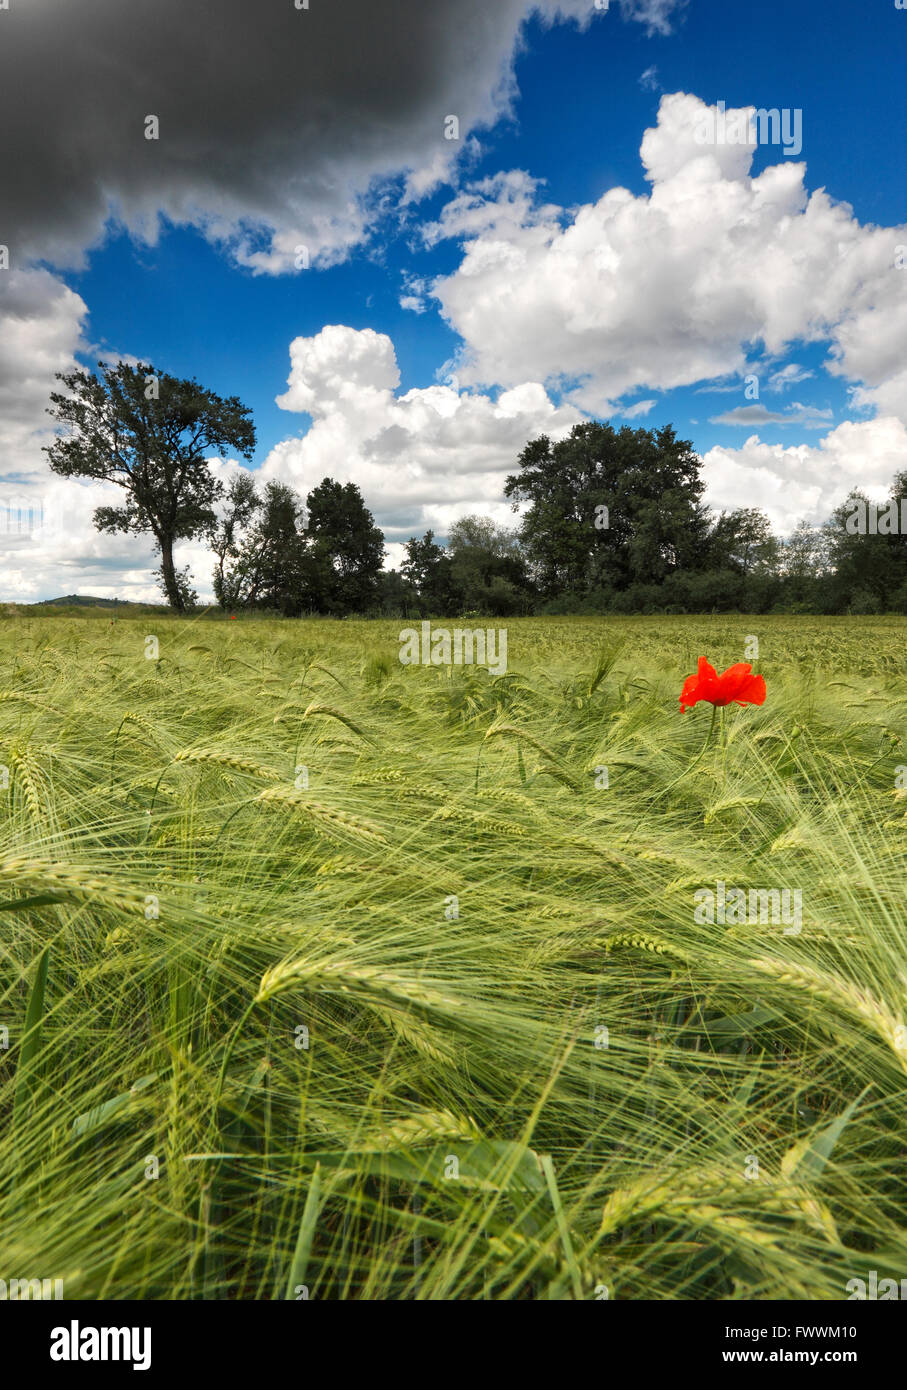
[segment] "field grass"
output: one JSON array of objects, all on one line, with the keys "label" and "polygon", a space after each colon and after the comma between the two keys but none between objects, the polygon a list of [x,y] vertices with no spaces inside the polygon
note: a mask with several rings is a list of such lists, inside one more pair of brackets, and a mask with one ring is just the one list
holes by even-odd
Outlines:
[{"label": "field grass", "polygon": [[[729,618],[510,620],[508,673],[399,665],[396,623],[35,619],[0,617],[0,893],[0,1154],[0,1278],[63,1278],[66,1298],[225,1299],[842,1299],[852,1277],[907,1277],[904,1114],[907,1091],[907,795],[896,769],[907,760],[907,619]],[[720,668],[743,658],[747,635],[758,635],[769,698],[762,708],[728,709],[705,749],[710,707],[679,714],[680,683],[704,653]],[[696,922],[694,893],[717,885],[802,890],[802,927]]]}]

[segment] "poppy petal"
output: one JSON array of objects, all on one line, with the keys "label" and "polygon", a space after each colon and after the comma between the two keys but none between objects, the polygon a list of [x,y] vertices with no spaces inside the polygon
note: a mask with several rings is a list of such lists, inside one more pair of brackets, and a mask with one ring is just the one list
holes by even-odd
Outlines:
[{"label": "poppy petal", "polygon": [[703,656],[698,658],[697,672],[685,679],[679,699],[682,712],[703,700],[717,707],[724,707],[731,703],[762,705],[766,697],[765,679],[760,675],[754,675],[750,663],[735,663],[718,676],[714,667]]},{"label": "poppy petal", "polygon": [[749,703],[763,704],[766,694],[764,678],[753,674],[749,663],[736,663],[727,669],[719,679],[719,684],[722,704],[734,703],[743,704]]},{"label": "poppy petal", "polygon": [[746,685],[735,698],[738,703],[749,703],[762,706],[766,698],[766,685],[763,675],[751,675]]},{"label": "poppy petal", "polygon": [[725,704],[737,699],[740,692],[752,678],[750,663],[736,663],[725,670],[718,679],[721,702]]},{"label": "poppy petal", "polygon": [[702,697],[699,691],[698,679],[695,675],[691,675],[685,680],[679,700],[681,705],[682,712],[685,712],[687,708],[695,705]]},{"label": "poppy petal", "polygon": [[698,658],[697,672],[693,675],[687,676],[679,698],[682,711],[686,712],[686,708],[692,707],[701,700],[714,702],[718,678],[714,667],[709,662],[705,656]]}]

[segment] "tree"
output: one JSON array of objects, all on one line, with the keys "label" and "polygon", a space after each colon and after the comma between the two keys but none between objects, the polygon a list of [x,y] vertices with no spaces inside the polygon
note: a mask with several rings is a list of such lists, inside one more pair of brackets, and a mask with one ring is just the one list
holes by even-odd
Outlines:
[{"label": "tree", "polygon": [[[195,607],[198,601],[198,595],[193,586],[189,565],[179,569],[175,569],[171,577],[171,582],[178,597],[178,604],[171,604],[180,612],[184,612]],[[155,573],[159,588],[167,593],[163,564]]]},{"label": "tree", "polygon": [[708,528],[706,510],[700,501],[704,486],[699,477],[700,463],[689,441],[678,440],[671,425],[655,431],[590,422],[575,425],[568,437],[553,444],[545,435],[527,444],[519,458],[520,472],[506,480],[505,493],[516,504],[528,502],[520,533],[534,579],[544,595],[586,594],[596,590],[624,590],[632,584],[658,584],[678,568],[701,568]]},{"label": "tree", "polygon": [[531,592],[527,562],[522,553],[518,535],[488,518],[473,515],[462,518],[452,525],[448,539],[452,591],[461,610],[484,612],[505,617],[528,610]]},{"label": "tree", "polygon": [[[889,600],[907,579],[907,537],[878,525],[872,527],[869,523],[871,505],[865,493],[854,488],[823,527],[827,548],[829,574],[825,581],[829,607],[839,612],[854,606],[861,612],[882,611],[888,607]],[[904,496],[907,475],[899,473],[894,480],[887,503],[878,504],[875,510],[877,519]],[[850,519],[860,507],[867,520],[866,532],[853,529]]]},{"label": "tree", "polygon": [[291,487],[272,480],[266,485],[261,515],[254,527],[253,548],[255,562],[251,578],[249,602],[278,610],[286,616],[295,616],[314,607],[316,576],[316,569],[305,531],[305,510],[299,497]]},{"label": "tree", "polygon": [[755,508],[739,508],[729,512],[722,512],[713,524],[709,542],[711,566],[716,569],[727,568],[745,576],[753,572],[770,572],[776,570],[779,559],[779,543],[772,533],[770,520],[765,513]]},{"label": "tree", "polygon": [[246,471],[233,476],[228,484],[225,512],[210,529],[209,540],[216,557],[213,584],[216,599],[223,608],[239,607],[245,600],[241,596],[243,583],[237,563],[244,554],[248,529],[263,503],[256,491],[254,478]]},{"label": "tree", "polygon": [[801,518],[791,535],[782,543],[781,564],[784,575],[792,581],[808,580],[817,577],[825,567],[825,540],[822,529]]},{"label": "tree", "polygon": [[224,489],[206,461],[232,452],[250,460],[256,443],[250,411],[235,397],[223,398],[201,387],[196,380],[180,380],[143,363],[133,367],[121,361],[114,365],[98,364],[99,374],[81,370],[57,374],[67,393],[53,392],[48,413],[70,431],[45,448],[52,470],[61,476],[90,478],[117,484],[126,494],[123,507],[99,506],[93,516],[98,531],[152,533],[161,556],[160,581],[168,602],[178,612],[185,612],[189,577],[176,571],[172,550],[176,541],[209,535],[216,522],[214,506]]},{"label": "tree", "polygon": [[782,577],[785,605],[793,607],[794,611],[814,610],[821,602],[821,582],[827,568],[827,537],[822,529],[803,519],[797,525],[792,533],[782,542],[780,550],[780,569]]},{"label": "tree", "polygon": [[386,617],[408,617],[412,615],[413,592],[410,585],[405,581],[400,572],[393,570],[382,571],[378,578],[378,603],[381,614]]},{"label": "tree", "polygon": [[355,484],[342,485],[326,477],[306,498],[308,521],[306,532],[311,548],[318,591],[318,610],[341,614],[366,611],[376,606],[379,592],[378,577],[381,573],[384,556],[384,537]]},{"label": "tree", "polygon": [[276,481],[268,481],[262,496],[257,495],[253,478],[241,475],[232,481],[227,509],[215,534],[213,544],[218,561],[214,576],[215,591],[222,606],[228,608],[258,606],[277,610],[286,616],[295,616],[315,606],[316,590],[315,565],[305,533],[305,512],[300,498],[289,486]]},{"label": "tree", "polygon": [[433,530],[428,530],[420,541],[413,536],[404,546],[406,557],[401,566],[401,574],[411,593],[418,599],[423,612],[444,616],[448,613],[451,600],[451,564],[443,546],[435,543]]}]

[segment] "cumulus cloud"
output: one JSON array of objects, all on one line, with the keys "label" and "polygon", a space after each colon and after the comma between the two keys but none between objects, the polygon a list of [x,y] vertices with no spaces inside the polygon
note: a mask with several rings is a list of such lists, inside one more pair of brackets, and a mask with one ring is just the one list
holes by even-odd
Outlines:
[{"label": "cumulus cloud", "polygon": [[[2,586],[5,600],[27,602],[74,593],[142,601],[161,601],[152,576],[159,562],[147,537],[100,535],[93,527],[92,516],[96,506],[121,503],[121,492],[114,485],[81,483],[48,476],[15,490],[5,491],[0,486],[0,543],[3,553]],[[211,569],[210,558],[204,569]]]},{"label": "cumulus cloud", "polygon": [[396,395],[400,377],[392,341],[384,334],[331,324],[311,338],[297,338],[290,347],[291,365],[287,391],[276,399],[283,409],[309,413],[313,425],[302,438],[287,439],[273,449],[262,467],[262,476],[287,482],[304,495],[325,476],[357,484],[390,542],[399,543],[430,528],[442,535],[457,518],[477,511],[509,524],[514,516],[501,494],[507,474],[516,471],[518,453],[530,438],[543,434],[561,438],[582,417],[574,407],[555,405],[539,382],[524,382],[496,397],[439,384]]},{"label": "cumulus cloud", "polygon": [[[639,389],[666,389],[743,373],[753,344],[777,360],[796,342],[828,342],[828,370],[854,384],[853,402],[907,418],[907,273],[896,270],[896,247],[907,240],[907,228],[861,226],[846,203],[835,202],[824,190],[807,191],[804,162],[776,163],[752,177],[753,145],[703,141],[703,127],[713,109],[691,94],[675,93],[661,98],[656,126],[644,132],[640,153],[652,191],[638,198],[622,186],[610,189],[596,202],[570,211],[540,202],[538,184],[519,170],[469,187],[454,198],[425,234],[431,244],[443,236],[463,240],[460,267],[433,285],[442,313],[464,342],[458,370],[463,382],[515,384],[528,379],[565,387],[572,401],[588,411],[605,413],[621,395]],[[726,112],[745,121],[754,108]]]},{"label": "cumulus cloud", "polygon": [[714,447],[703,456],[703,478],[707,485],[706,502],[718,509],[731,509],[744,505],[763,509],[779,532],[788,534],[802,517],[814,523],[823,522],[853,488],[860,488],[876,501],[886,497],[895,473],[903,471],[907,457],[907,427],[895,417],[881,417],[870,421],[844,422],[814,445],[765,444],[754,434],[740,448]]}]

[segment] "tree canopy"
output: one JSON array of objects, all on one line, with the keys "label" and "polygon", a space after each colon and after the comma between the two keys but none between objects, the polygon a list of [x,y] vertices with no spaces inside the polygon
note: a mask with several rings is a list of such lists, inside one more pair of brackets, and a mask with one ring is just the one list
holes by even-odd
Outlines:
[{"label": "tree canopy", "polygon": [[380,574],[384,556],[384,541],[355,484],[341,485],[327,478],[309,493],[305,502],[287,485],[271,479],[259,494],[250,475],[237,475],[229,485],[223,514],[210,533],[216,560],[213,582],[217,599],[224,608],[263,607],[291,616],[317,612],[341,615],[372,610],[378,602]]},{"label": "tree canopy", "polygon": [[546,435],[528,443],[519,457],[520,472],[507,477],[504,492],[515,504],[529,504],[523,515],[520,534],[533,578],[542,596],[584,595],[601,588],[622,589],[633,583],[659,583],[678,568],[697,569],[704,562],[708,529],[707,512],[700,499],[705,488],[699,475],[700,463],[689,442],[678,440],[671,425],[656,431],[589,422],[575,425],[568,437],[553,443]]}]

